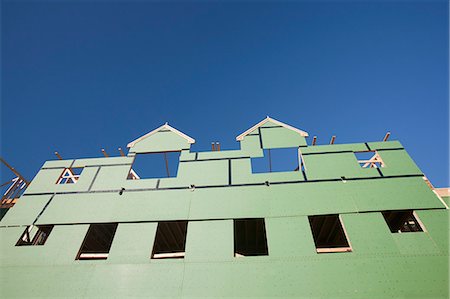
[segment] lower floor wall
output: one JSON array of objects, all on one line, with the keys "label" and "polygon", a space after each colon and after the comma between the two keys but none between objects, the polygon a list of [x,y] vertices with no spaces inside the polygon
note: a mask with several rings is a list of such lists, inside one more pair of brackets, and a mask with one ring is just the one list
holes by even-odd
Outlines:
[{"label": "lower floor wall", "polygon": [[233,262],[188,262],[181,260],[162,261],[150,264],[112,264],[92,263],[79,265],[3,267],[1,271],[0,287],[3,298],[23,297],[44,298],[56,297],[103,298],[149,297],[154,298],[166,297],[175,298],[222,297],[242,298],[247,297],[312,298],[448,298],[448,256],[378,256],[345,258],[335,254],[325,258],[264,258],[258,257],[241,259]]}]

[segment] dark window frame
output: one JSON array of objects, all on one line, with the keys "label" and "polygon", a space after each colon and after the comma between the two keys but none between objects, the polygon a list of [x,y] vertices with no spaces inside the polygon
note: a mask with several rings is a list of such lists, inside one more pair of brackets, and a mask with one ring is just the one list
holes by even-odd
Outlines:
[{"label": "dark window frame", "polygon": [[[308,216],[311,232],[313,238],[317,253],[329,253],[352,252],[353,250],[348,235],[340,214],[331,214],[329,215],[316,215]],[[327,233],[328,235],[323,235],[323,233]],[[327,232],[327,227],[330,230]]]},{"label": "dark window frame", "polygon": [[[268,256],[269,254],[266,225],[264,218],[247,218],[243,219],[233,219],[234,239],[234,257],[262,256]],[[254,236],[248,234],[254,231]]]}]

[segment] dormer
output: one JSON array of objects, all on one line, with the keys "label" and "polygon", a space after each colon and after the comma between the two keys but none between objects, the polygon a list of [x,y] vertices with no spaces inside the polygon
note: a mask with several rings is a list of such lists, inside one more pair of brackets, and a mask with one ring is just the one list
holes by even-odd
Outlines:
[{"label": "dormer", "polygon": [[144,135],[129,143],[127,146],[129,149],[129,153],[148,153],[165,152],[186,150],[190,149],[191,144],[195,143],[195,140],[187,135],[165,123],[165,124],[154,130]]}]

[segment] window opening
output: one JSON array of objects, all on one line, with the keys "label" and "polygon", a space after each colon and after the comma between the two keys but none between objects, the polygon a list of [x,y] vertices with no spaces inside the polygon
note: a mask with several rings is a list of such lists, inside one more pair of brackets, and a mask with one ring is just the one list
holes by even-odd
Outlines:
[{"label": "window opening", "polygon": [[118,224],[116,223],[107,223],[105,224],[91,224],[86,235],[78,254],[76,259],[79,260],[107,259]]},{"label": "window opening", "polygon": [[44,245],[53,228],[53,225],[43,225],[37,226],[31,225],[26,228],[24,232],[16,244],[16,246],[31,246]]},{"label": "window opening", "polygon": [[362,168],[376,168],[385,167],[385,164],[379,155],[377,151],[365,151],[363,152],[354,152],[355,155],[358,161],[358,162]]},{"label": "window opening", "polygon": [[313,237],[315,244],[317,253],[347,252],[351,252],[352,250],[350,246],[344,229],[340,220],[339,215],[308,216],[309,220]]},{"label": "window opening", "polygon": [[293,148],[263,149],[264,156],[259,158],[251,158],[252,172],[253,173],[282,172],[295,171],[299,171],[299,157],[298,149],[297,147]]},{"label": "window opening", "polygon": [[159,222],[157,228],[155,241],[151,257],[153,259],[180,258],[184,258],[185,254],[185,249],[187,229],[188,221],[169,221],[165,222]]},{"label": "window opening", "polygon": [[135,180],[139,179],[154,178],[176,177],[177,175],[179,160],[181,151],[175,151],[173,152],[166,152],[152,153],[136,154],[132,167],[128,175],[128,179]]},{"label": "window opening", "polygon": [[387,224],[389,228],[392,233],[416,232],[420,232],[424,231],[423,226],[416,214],[413,210],[406,210],[402,211],[386,211],[382,213]]},{"label": "window opening", "polygon": [[234,257],[257,256],[263,256],[268,255],[267,239],[266,238],[265,222],[264,219],[234,219]]},{"label": "window opening", "polygon": [[68,184],[77,183],[83,169],[82,167],[79,167],[75,168],[65,168],[58,180],[56,184]]}]

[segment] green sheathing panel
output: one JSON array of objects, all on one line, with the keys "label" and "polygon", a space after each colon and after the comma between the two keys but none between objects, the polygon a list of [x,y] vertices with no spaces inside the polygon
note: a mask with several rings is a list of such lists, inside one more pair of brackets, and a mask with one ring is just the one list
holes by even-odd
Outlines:
[{"label": "green sheathing panel", "polygon": [[448,205],[446,206],[450,206],[450,197],[446,196],[448,197],[442,197],[443,201]]},{"label": "green sheathing panel", "polygon": [[220,159],[229,158],[244,157],[249,156],[244,153],[240,150],[222,150],[222,151],[202,152],[198,152],[198,158],[199,160],[206,159]]},{"label": "green sheathing panel", "polygon": [[449,210],[417,210],[416,213],[419,219],[422,223],[426,232],[427,232],[429,236],[438,247],[441,253],[448,256],[449,250],[449,237],[450,233],[449,218]]},{"label": "green sheathing panel", "polygon": [[120,223],[116,231],[107,261],[109,263],[135,264],[140,263],[149,263],[157,228],[157,222],[152,223]]},{"label": "green sheathing panel", "polygon": [[242,187],[224,188],[202,189],[196,189],[192,192],[192,197],[190,209],[190,219],[212,219],[255,218],[265,217],[270,214],[270,199],[267,187]]},{"label": "green sheathing panel", "polygon": [[192,152],[191,152],[188,150],[182,150],[180,154],[180,161],[191,161],[195,160],[196,153]]},{"label": "green sheathing panel", "polygon": [[302,146],[306,146],[306,138],[297,133],[291,130],[283,127],[279,127],[267,128],[262,127],[260,130],[261,131],[263,147],[264,149],[277,148],[285,148]]},{"label": "green sheathing panel", "polygon": [[134,298],[138,297],[167,298],[180,298],[183,276],[184,265],[182,263],[176,264],[171,263],[159,264],[145,264],[125,265],[120,264],[112,265],[99,261],[95,264],[57,266],[48,266],[36,268],[31,266],[17,267],[6,267],[2,269],[2,278],[0,285],[3,298],[69,298]]},{"label": "green sheathing panel", "polygon": [[233,220],[218,220],[214,221],[192,221],[188,223],[186,246],[186,262],[202,262],[233,261],[234,249],[233,224]]},{"label": "green sheathing panel", "polygon": [[[196,263],[172,263],[168,261],[152,264],[89,264],[73,266],[13,267],[3,267],[1,285],[3,298],[23,298],[38,295],[44,298],[55,297],[100,298],[128,298],[132,297],[173,298],[225,297],[242,298],[246,297],[283,298],[442,298],[448,298],[445,258],[437,256],[419,257],[399,256],[371,258],[347,258],[348,254],[336,254],[333,258],[283,259],[256,258],[238,259],[234,262]],[[421,275],[404,275],[417,272]]]},{"label": "green sheathing panel", "polygon": [[163,263],[142,264],[128,265],[99,265],[95,267],[89,285],[85,288],[86,292],[85,298],[126,298],[147,297],[160,298],[181,298],[181,293],[183,281],[184,267],[183,263],[164,260]]},{"label": "green sheathing panel", "polygon": [[309,180],[320,179],[337,179],[343,176],[347,178],[379,177],[379,175],[376,169],[372,168],[363,168],[359,165],[355,156],[353,153],[329,153],[331,154],[309,155],[303,155],[304,162],[306,169],[306,175]]},{"label": "green sheathing panel", "polygon": [[436,244],[430,237],[427,232],[415,232],[413,233],[393,233],[392,236],[400,252],[405,255],[427,255],[440,254],[440,250]]},{"label": "green sheathing panel", "polygon": [[79,223],[129,221],[197,219],[224,219],[273,216],[286,216],[311,215],[388,210],[438,208],[444,208],[442,204],[422,179],[418,178],[377,179],[369,180],[340,182],[329,182],[233,187],[227,187],[208,189],[143,191],[138,192],[126,191],[120,196],[118,192],[110,193],[57,194],[37,222],[40,224],[67,223]]},{"label": "green sheathing panel", "polygon": [[237,159],[231,161],[231,171],[232,175],[231,180],[232,184],[240,184],[259,183],[263,183],[267,181],[272,182],[297,181],[303,181],[304,179],[302,173],[298,171],[284,172],[260,173],[252,173],[251,163],[251,159]]},{"label": "green sheathing panel", "polygon": [[138,142],[132,147],[129,149],[129,153],[148,153],[152,152],[175,151],[179,151],[183,149],[189,149],[190,145],[186,140],[175,133],[170,131],[166,131],[162,132],[158,132]]},{"label": "green sheathing panel", "polygon": [[390,151],[388,150],[384,150],[378,152],[386,166],[381,169],[384,175],[397,175],[418,174],[422,174],[421,170],[417,166],[407,153],[405,150],[394,150]]},{"label": "green sheathing panel", "polygon": [[124,192],[122,196],[117,193],[66,194],[56,195],[50,204],[40,218],[37,224],[90,223],[115,222],[159,220],[174,220],[187,219],[189,214],[189,208],[192,192],[188,190],[171,190],[170,192],[160,191]]},{"label": "green sheathing panel", "polygon": [[385,142],[369,142],[367,143],[369,147],[373,150],[386,149],[403,148],[403,145],[398,141],[387,141]]},{"label": "green sheathing panel", "polygon": [[421,177],[400,178],[381,179],[354,181],[348,181],[344,184],[351,190],[351,196],[356,204],[358,211],[375,211],[390,210],[413,209],[445,208]]},{"label": "green sheathing panel", "polygon": [[316,153],[340,152],[343,151],[366,151],[368,150],[365,144],[363,143],[355,143],[351,144],[341,144],[325,145],[321,145],[309,146],[305,148],[302,148],[301,150],[303,154]]},{"label": "green sheathing panel", "polygon": [[19,225],[31,225],[44,208],[44,207],[53,195],[37,195],[35,196],[23,196],[17,200],[17,203],[9,211],[0,222],[0,226]]},{"label": "green sheathing panel", "polygon": [[178,165],[178,173],[176,178],[170,178],[162,179],[160,183],[160,188],[175,187],[189,187],[190,185],[194,185],[198,186],[205,185],[209,186],[214,185],[224,185],[228,184],[228,160],[216,160],[214,161],[183,162]]},{"label": "green sheathing panel", "polygon": [[[25,229],[24,227],[0,228],[0,233],[1,247],[0,253],[1,267],[10,266],[46,266],[51,265],[55,266],[60,265],[73,265],[77,263],[75,259],[83,241],[89,225],[67,225],[65,226],[55,226],[51,232],[45,244],[40,246],[15,246]],[[41,276],[46,277],[46,275]]]},{"label": "green sheathing panel", "polygon": [[304,256],[317,256],[309,222],[308,217],[304,216],[299,217],[288,217],[266,218],[266,231],[269,251],[269,255],[272,257],[286,258]]},{"label": "green sheathing panel", "polygon": [[75,161],[72,167],[76,167],[95,166],[111,165],[122,164],[129,164],[131,165],[133,161],[133,157],[107,157],[103,158],[93,158],[79,159],[75,160]]},{"label": "green sheathing panel", "polygon": [[260,141],[259,135],[249,135],[245,136],[244,140],[240,141],[241,150],[243,154],[248,155],[251,157],[263,157],[263,152]]},{"label": "green sheathing panel", "polygon": [[[445,258],[429,256],[424,258],[418,257],[385,256],[381,257],[356,257],[350,253],[323,255],[313,258],[309,257],[296,259],[290,258],[283,259],[267,258],[254,258],[238,259],[233,263],[198,263],[186,264],[183,285],[183,298],[216,297],[224,297],[243,298],[247,297],[280,298],[422,298],[446,298],[448,283],[446,279]],[[418,270],[421,275],[405,275],[405,273],[417,273]]]},{"label": "green sheathing panel", "polygon": [[82,171],[77,183],[73,184],[56,184],[63,172],[65,168],[55,169],[41,169],[26,190],[25,194],[39,193],[62,192],[87,191],[93,181],[99,167],[85,167]]},{"label": "green sheathing panel", "polygon": [[53,168],[58,167],[62,168],[66,168],[71,166],[74,160],[49,160],[51,161],[46,161],[42,167],[43,168],[49,168],[49,167]]},{"label": "green sheathing panel", "polygon": [[386,254],[398,253],[398,251],[394,240],[381,212],[376,212],[374,213],[348,214],[342,214],[341,218],[351,245],[353,250],[353,254],[358,255],[378,255],[378,256]]},{"label": "green sheathing panel", "polygon": [[159,179],[152,179],[128,180],[127,178],[131,168],[131,164],[129,165],[111,166],[107,166],[101,167],[92,185],[91,189],[92,191],[103,190],[119,190],[124,187],[127,190],[139,189],[148,188],[156,188],[157,180]]}]

